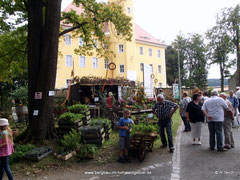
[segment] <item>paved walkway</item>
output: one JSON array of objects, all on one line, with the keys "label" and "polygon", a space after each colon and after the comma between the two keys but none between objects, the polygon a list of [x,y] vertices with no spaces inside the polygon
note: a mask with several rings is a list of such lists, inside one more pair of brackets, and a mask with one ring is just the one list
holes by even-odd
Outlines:
[{"label": "paved walkway", "polygon": [[180,179],[185,180],[229,180],[240,179],[240,129],[233,129],[233,133],[235,142],[235,148],[230,150],[226,152],[221,152],[213,151],[209,150],[209,136],[208,127],[206,123],[204,123],[202,134],[202,146],[196,145],[191,144],[192,141],[190,133],[182,132],[180,143],[180,152],[181,156],[180,161]]}]

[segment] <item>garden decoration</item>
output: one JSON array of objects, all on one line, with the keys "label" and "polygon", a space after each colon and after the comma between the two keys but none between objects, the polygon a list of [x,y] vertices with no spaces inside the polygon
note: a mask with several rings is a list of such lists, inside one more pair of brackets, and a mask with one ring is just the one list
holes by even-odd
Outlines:
[{"label": "garden decoration", "polygon": [[85,160],[92,159],[94,158],[94,154],[95,154],[97,150],[97,146],[93,144],[82,144],[80,148],[77,152],[77,158],[79,158],[81,160]]},{"label": "garden decoration", "polygon": [[90,121],[90,125],[93,126],[100,126],[104,128],[105,138],[105,139],[109,139],[110,135],[110,134],[112,131],[111,127],[112,123],[110,120],[106,119],[93,119]]},{"label": "garden decoration", "polygon": [[[105,78],[107,81],[108,75],[108,70],[111,70],[112,74],[111,85],[113,85],[114,71],[116,68],[116,64],[112,62],[108,64],[108,68],[106,72],[106,77]],[[102,92],[104,92],[105,84],[106,86],[106,81],[105,81],[102,88]]]},{"label": "garden decoration", "polygon": [[137,152],[139,160],[142,161],[145,159],[146,153],[148,151],[152,152],[153,148],[154,142],[157,136],[157,126],[152,125],[145,123],[140,123],[136,125],[133,125],[132,128],[131,137],[130,141],[131,147],[132,150]]}]

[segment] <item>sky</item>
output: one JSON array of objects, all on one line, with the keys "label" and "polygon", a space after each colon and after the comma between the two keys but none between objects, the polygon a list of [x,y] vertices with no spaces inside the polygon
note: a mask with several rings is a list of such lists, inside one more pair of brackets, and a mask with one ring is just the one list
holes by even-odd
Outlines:
[{"label": "sky", "polygon": [[[226,7],[233,7],[237,5],[240,1],[238,0],[133,0],[134,6],[134,21],[144,29],[158,39],[165,42],[169,46],[173,40],[174,41],[175,37],[181,33],[185,35],[189,33],[198,33],[204,35],[205,32],[213,26],[215,25],[216,17],[217,13],[222,9]],[[219,66],[213,65],[209,70],[208,78],[220,78]],[[62,0],[62,10],[73,1],[71,0]],[[234,67],[231,71],[231,73],[234,73],[235,69]]]}]

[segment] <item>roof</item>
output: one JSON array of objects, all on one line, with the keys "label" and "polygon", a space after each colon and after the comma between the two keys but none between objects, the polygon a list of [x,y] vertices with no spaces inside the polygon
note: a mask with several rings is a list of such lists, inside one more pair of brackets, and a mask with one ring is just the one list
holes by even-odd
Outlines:
[{"label": "roof", "polygon": [[[139,42],[146,43],[154,45],[162,46],[166,46],[166,45],[162,43],[146,31],[142,28],[139,25],[135,24],[135,40]],[[64,12],[68,12],[72,10],[74,10],[78,13],[76,14],[80,14],[84,12],[84,10],[81,5],[78,7],[72,3],[71,3],[62,11]],[[105,32],[109,31],[109,27],[107,23],[106,22]],[[65,26],[72,26],[69,24],[67,25]]]}]

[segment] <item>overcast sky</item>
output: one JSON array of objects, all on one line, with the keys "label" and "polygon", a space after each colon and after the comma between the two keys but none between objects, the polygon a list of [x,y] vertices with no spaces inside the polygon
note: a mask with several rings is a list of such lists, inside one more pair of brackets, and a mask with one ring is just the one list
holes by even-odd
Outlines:
[{"label": "overcast sky", "polygon": [[[165,41],[167,45],[171,44],[171,43],[180,32],[183,34],[193,33],[197,33],[204,34],[210,27],[214,26],[217,13],[223,8],[226,7],[236,6],[240,1],[238,0],[133,0],[134,4],[134,19],[136,23],[155,37],[161,41]],[[220,75],[218,66],[212,66],[209,71],[208,78],[220,78]],[[73,1],[71,0],[62,0],[62,10]],[[233,73],[235,69],[233,69],[232,72]]]}]

